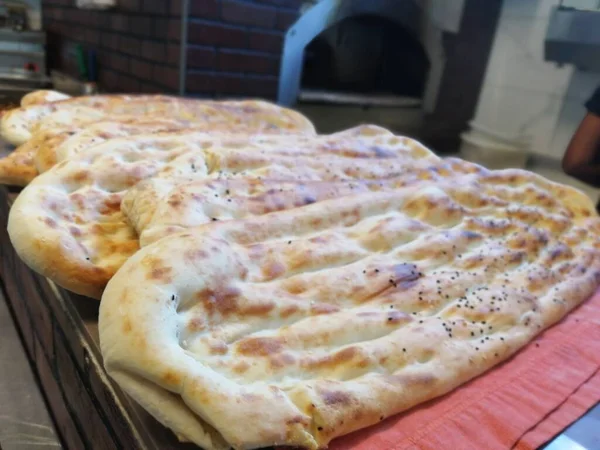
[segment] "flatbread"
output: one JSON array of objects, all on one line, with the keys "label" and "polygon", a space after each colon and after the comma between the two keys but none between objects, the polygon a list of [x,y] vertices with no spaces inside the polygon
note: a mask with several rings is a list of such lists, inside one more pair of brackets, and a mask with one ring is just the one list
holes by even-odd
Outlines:
[{"label": "flatbread", "polygon": [[25,186],[30,182],[38,175],[33,158],[33,153],[26,148],[23,149],[17,148],[4,157],[0,159],[0,184],[16,186]]},{"label": "flatbread", "polygon": [[116,114],[123,114],[132,109],[140,113],[145,113],[150,108],[154,108],[160,103],[171,102],[170,97],[163,96],[102,95],[104,96],[85,96],[70,98],[65,100],[54,102],[35,104],[7,111],[2,117],[0,125],[0,135],[6,140],[14,145],[20,145],[31,138],[31,133],[37,123],[45,117],[54,112],[60,110],[74,118],[78,116],[79,110],[89,109]]},{"label": "flatbread", "polygon": [[[38,172],[46,171],[56,163],[87,149],[91,145],[114,137],[190,129],[193,125],[194,131],[226,131],[238,133],[295,134],[314,135],[314,127],[304,116],[292,111],[261,101],[232,101],[214,102],[178,99],[163,96],[117,97],[91,97],[78,98],[68,101],[9,111],[2,121],[3,129],[21,131],[27,127],[28,139],[16,149],[17,156],[0,161],[0,181],[25,187]],[[92,108],[82,100],[98,101],[97,108]],[[61,105],[54,112],[49,110],[55,105]],[[134,116],[120,114],[125,112],[138,114]],[[107,98],[113,102],[107,104]]]},{"label": "flatbread", "polygon": [[38,90],[27,94],[21,98],[20,107],[24,107],[46,103],[50,103],[65,100],[72,97],[59,91],[51,90]]},{"label": "flatbread", "polygon": [[73,126],[57,127],[37,132],[27,143],[19,147],[36,145],[33,150],[35,166],[38,172],[42,173],[50,169],[59,162],[63,161],[93,146],[114,138],[132,136],[143,134],[179,131],[189,129],[193,126],[199,131],[204,131],[202,124],[195,124],[187,120],[178,120],[147,117],[142,118],[125,116],[116,120],[101,121],[81,126]]},{"label": "flatbread", "polygon": [[327,182],[298,179],[286,173],[287,179],[245,177],[218,179],[202,177],[178,177],[166,175],[154,177],[139,183],[125,194],[120,208],[138,234],[141,248],[164,237],[213,221],[231,220],[288,209],[328,199],[364,192],[395,189],[419,183],[430,183],[445,177],[465,175],[479,171],[481,167],[458,159],[450,158],[430,165],[423,169],[417,169],[423,165],[416,162],[410,164],[411,169],[396,177],[373,180],[331,181]]},{"label": "flatbread", "polygon": [[[413,153],[424,151],[417,146],[406,146],[401,139],[394,140],[389,152],[367,146],[368,139],[377,139],[381,136],[356,140],[356,149],[334,146],[330,149],[312,145],[311,140],[303,136],[291,135],[278,141],[280,145],[265,145],[272,137],[232,137],[228,134],[198,134],[183,136],[164,134],[110,140],[59,164],[38,177],[21,192],[11,209],[8,228],[12,243],[20,257],[33,269],[69,290],[98,299],[106,283],[127,258],[137,251],[139,245],[135,230],[129,225],[120,209],[121,200],[126,191],[140,181],[153,176],[177,177],[208,176],[248,176],[269,178],[338,181],[357,179],[375,179],[397,176],[416,167],[425,167],[440,159],[428,151],[421,159],[415,160]],[[344,157],[343,154],[358,155],[366,154],[372,157]],[[344,134],[339,139],[350,145]],[[398,155],[389,157],[392,150]],[[243,142],[255,142],[254,146]]]},{"label": "flatbread", "polygon": [[213,124],[227,124],[233,130],[258,132],[271,129],[276,129],[300,132],[314,133],[314,126],[301,114],[267,102],[254,100],[238,101],[207,101],[155,95],[141,95],[135,96],[121,95],[103,96],[75,97],[67,100],[15,109],[3,114],[0,131],[4,138],[15,145],[20,145],[29,139],[37,124],[45,117],[56,111],[62,111],[66,117],[76,118],[82,110],[95,109],[107,116],[116,115],[142,115],[166,118],[173,118]]},{"label": "flatbread", "polygon": [[374,424],[418,404],[444,394],[506,359],[592,294],[600,282],[600,221],[589,198],[570,187],[558,185],[523,170],[483,171],[453,179],[393,191],[360,194],[260,216],[208,224],[155,242],[129,259],[108,284],[100,304],[99,327],[102,356],[109,375],[142,406],[184,440],[189,440],[206,449],[246,449],[282,445],[324,449],[333,438]]}]

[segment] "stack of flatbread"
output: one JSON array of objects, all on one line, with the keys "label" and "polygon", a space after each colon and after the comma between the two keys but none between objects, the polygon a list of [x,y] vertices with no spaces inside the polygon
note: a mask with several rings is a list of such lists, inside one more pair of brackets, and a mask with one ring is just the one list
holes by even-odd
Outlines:
[{"label": "stack of flatbread", "polygon": [[299,114],[262,102],[206,102],[165,97],[88,97],[55,101],[48,93],[5,115],[1,129],[30,156],[31,177],[11,209],[8,231],[17,253],[33,269],[71,291],[101,299],[99,323],[102,352],[107,371],[123,389],[180,438],[208,449],[247,449],[281,445],[323,449],[333,438],[371,425],[429,399],[439,396],[505,360],[591,295],[600,282],[600,220],[590,199],[580,192],[522,170],[491,171],[459,159],[441,159],[418,142],[369,124],[330,135],[316,135],[310,122]]}]

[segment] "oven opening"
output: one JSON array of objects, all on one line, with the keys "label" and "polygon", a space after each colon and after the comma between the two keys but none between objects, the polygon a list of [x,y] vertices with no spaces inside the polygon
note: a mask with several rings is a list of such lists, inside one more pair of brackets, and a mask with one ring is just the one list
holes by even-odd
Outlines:
[{"label": "oven opening", "polygon": [[374,15],[363,15],[345,19],[315,37],[306,47],[302,73],[300,99],[317,101],[320,93],[323,99],[336,95],[349,101],[352,95],[357,101],[362,97],[363,103],[369,103],[368,98],[378,99],[386,103],[413,100],[415,104],[420,102],[424,94],[430,66],[428,57],[418,38],[395,22]]}]

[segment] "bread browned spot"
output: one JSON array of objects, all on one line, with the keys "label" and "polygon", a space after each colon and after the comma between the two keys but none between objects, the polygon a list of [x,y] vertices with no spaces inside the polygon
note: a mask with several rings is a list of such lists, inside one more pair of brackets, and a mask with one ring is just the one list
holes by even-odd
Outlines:
[{"label": "bread browned spot", "polygon": [[263,337],[255,337],[251,338],[247,338],[239,342],[236,349],[239,354],[247,356],[268,356],[279,352],[284,348],[283,344],[279,338]]},{"label": "bread browned spot", "polygon": [[181,380],[181,376],[178,374],[174,372],[169,370],[170,371],[166,371],[162,377],[162,381],[168,385],[176,385],[180,384]]},{"label": "bread browned spot", "polygon": [[128,318],[124,320],[123,327],[123,333],[125,334],[129,334],[132,330],[132,326],[131,322]]},{"label": "bread browned spot", "polygon": [[240,293],[238,288],[225,286],[216,290],[210,289],[206,289],[201,291],[196,294],[196,297],[203,306],[206,313],[210,316],[218,313],[226,316],[227,315],[238,312],[238,308],[239,308],[237,299]]},{"label": "bread browned spot", "polygon": [[270,356],[269,360],[270,366],[274,369],[278,369],[286,367],[291,367],[296,361],[292,354],[285,352],[280,353],[276,353],[275,355]]},{"label": "bread browned spot", "polygon": [[223,355],[228,353],[228,347],[226,343],[222,341],[218,341],[214,342],[211,342],[210,349],[210,354],[213,355]]}]

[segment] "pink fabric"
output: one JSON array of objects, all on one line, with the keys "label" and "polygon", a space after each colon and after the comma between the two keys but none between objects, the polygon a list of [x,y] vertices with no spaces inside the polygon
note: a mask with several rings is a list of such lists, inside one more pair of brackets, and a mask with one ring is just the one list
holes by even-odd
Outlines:
[{"label": "pink fabric", "polygon": [[520,450],[534,449],[562,431],[600,400],[600,289],[595,295],[555,326],[546,331],[510,360],[448,394],[374,426],[337,439],[329,447],[335,450],[353,449],[360,450],[436,450],[443,449],[466,450],[489,450],[513,448]]}]

